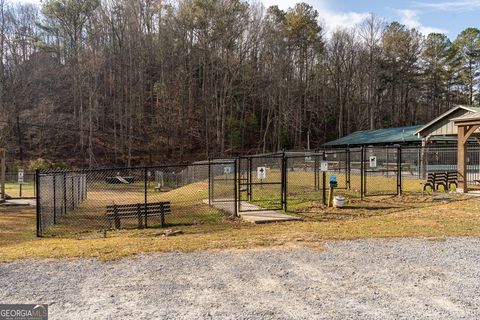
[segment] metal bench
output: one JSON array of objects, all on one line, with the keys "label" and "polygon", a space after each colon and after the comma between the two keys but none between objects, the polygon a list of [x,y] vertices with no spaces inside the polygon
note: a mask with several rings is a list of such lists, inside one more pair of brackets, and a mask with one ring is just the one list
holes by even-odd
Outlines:
[{"label": "metal bench", "polygon": [[443,186],[445,193],[449,190],[452,185],[458,186],[458,173],[454,171],[447,171],[445,172],[436,172],[427,174],[427,182],[423,184],[423,191],[426,191],[426,187],[430,187],[432,191],[438,191],[439,186]]},{"label": "metal bench", "polygon": [[458,172],[454,171],[450,172],[447,172],[447,185],[449,189],[453,183],[454,186],[455,184],[455,188],[458,188]]},{"label": "metal bench", "polygon": [[115,228],[117,229],[121,228],[121,219],[128,218],[138,218],[138,227],[143,227],[146,223],[147,217],[155,216],[159,216],[161,219],[161,224],[164,225],[166,215],[171,213],[171,206],[170,202],[155,202],[151,203],[139,203],[133,204],[111,205],[107,205],[107,212],[106,214],[112,228],[112,222]]}]

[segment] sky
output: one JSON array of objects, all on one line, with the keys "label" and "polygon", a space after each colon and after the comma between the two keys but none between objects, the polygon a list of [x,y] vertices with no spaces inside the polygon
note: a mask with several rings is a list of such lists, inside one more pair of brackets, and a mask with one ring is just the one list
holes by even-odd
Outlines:
[{"label": "sky", "polygon": [[[408,27],[417,29],[425,34],[433,32],[441,32],[453,39],[463,30],[468,27],[476,27],[480,28],[480,0],[406,0],[402,1],[396,0],[302,0],[313,6],[319,13],[320,18],[324,23],[328,33],[340,27],[352,27],[360,22],[371,13],[373,13],[386,19],[386,21],[398,21]],[[298,1],[292,0],[263,0],[266,6],[277,5],[282,9],[286,9],[293,6]]]},{"label": "sky", "polygon": [[[353,27],[371,13],[383,17],[387,21],[398,21],[408,27],[417,29],[425,34],[432,32],[441,32],[453,39],[464,29],[468,27],[475,27],[480,28],[480,0],[398,0],[302,0],[311,5],[319,12],[319,16],[328,34],[340,27]],[[301,0],[259,0],[263,2],[265,6],[276,5],[285,10]],[[40,0],[10,0],[10,2],[21,2],[40,3]]]}]

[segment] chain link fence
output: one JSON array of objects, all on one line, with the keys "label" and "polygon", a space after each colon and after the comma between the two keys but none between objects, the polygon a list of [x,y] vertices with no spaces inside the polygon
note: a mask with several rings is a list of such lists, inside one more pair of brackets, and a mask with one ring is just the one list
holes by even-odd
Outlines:
[{"label": "chain link fence", "polygon": [[5,193],[8,198],[35,198],[36,194],[35,172],[24,172],[23,177],[23,183],[19,183],[18,172],[5,172]]},{"label": "chain link fence", "polygon": [[388,195],[396,195],[402,192],[401,176],[399,176],[401,163],[401,149],[396,147],[369,147],[367,148],[363,148],[364,156],[363,192],[363,196]]},{"label": "chain link fence", "polygon": [[239,158],[239,211],[285,210],[285,172],[285,155],[282,153],[267,154],[257,155]]},{"label": "chain link fence", "polygon": [[[76,234],[87,232],[126,228],[165,227],[187,225],[217,223],[226,217],[226,212],[209,206],[210,201],[229,201],[235,209],[235,161],[217,161],[211,162],[202,162],[185,165],[158,166],[154,167],[56,171],[38,171],[37,224],[37,232],[39,236],[47,235],[58,236]],[[226,167],[229,170],[225,178]]]},{"label": "chain link fence", "polygon": [[[399,195],[403,193],[422,193],[426,178],[432,172],[456,171],[456,147],[404,147],[370,147],[331,149],[274,153],[240,157],[236,159],[217,159],[187,164],[134,168],[52,171],[37,171],[34,187],[37,192],[37,227],[39,235],[60,235],[110,229],[178,226],[221,222],[227,214],[234,216],[245,211],[288,210],[290,204],[297,209],[303,205],[316,207],[326,204],[331,182],[335,184],[335,194],[358,200],[374,196]],[[480,174],[480,147],[471,147],[468,152],[467,179],[469,183],[478,183]]]}]

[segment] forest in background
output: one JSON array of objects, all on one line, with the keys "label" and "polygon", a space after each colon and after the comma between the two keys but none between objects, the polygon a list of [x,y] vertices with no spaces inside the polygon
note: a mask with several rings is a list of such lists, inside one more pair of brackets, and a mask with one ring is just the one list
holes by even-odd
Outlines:
[{"label": "forest in background", "polygon": [[325,142],[355,131],[426,123],[455,104],[477,104],[480,99],[480,30],[468,27],[454,39],[435,33],[424,35],[397,22],[388,22],[373,14],[355,28],[337,30],[327,35],[315,9],[302,2],[285,11],[275,6],[267,8],[258,3],[235,0],[45,0],[41,6],[13,4],[0,0],[0,140],[7,150],[10,161],[24,161],[41,158],[64,162],[78,167],[167,163],[287,149],[315,149]]}]

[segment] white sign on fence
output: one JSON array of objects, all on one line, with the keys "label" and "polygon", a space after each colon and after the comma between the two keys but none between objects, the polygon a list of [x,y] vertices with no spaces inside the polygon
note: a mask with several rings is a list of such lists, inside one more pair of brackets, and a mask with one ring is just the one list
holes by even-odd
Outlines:
[{"label": "white sign on fence", "polygon": [[24,182],[24,170],[22,169],[18,169],[18,182],[19,184],[23,184]]},{"label": "white sign on fence", "polygon": [[258,167],[257,170],[257,178],[261,180],[266,179],[266,167]]},{"label": "white sign on fence", "polygon": [[321,161],[320,164],[320,170],[321,172],[325,172],[328,171],[328,162],[326,161]]},{"label": "white sign on fence", "polygon": [[375,156],[370,156],[369,159],[370,168],[376,168],[377,166],[377,157]]},{"label": "white sign on fence", "polygon": [[233,170],[232,171],[232,166],[230,165],[225,165],[223,168],[224,174],[226,175],[231,174]]}]

